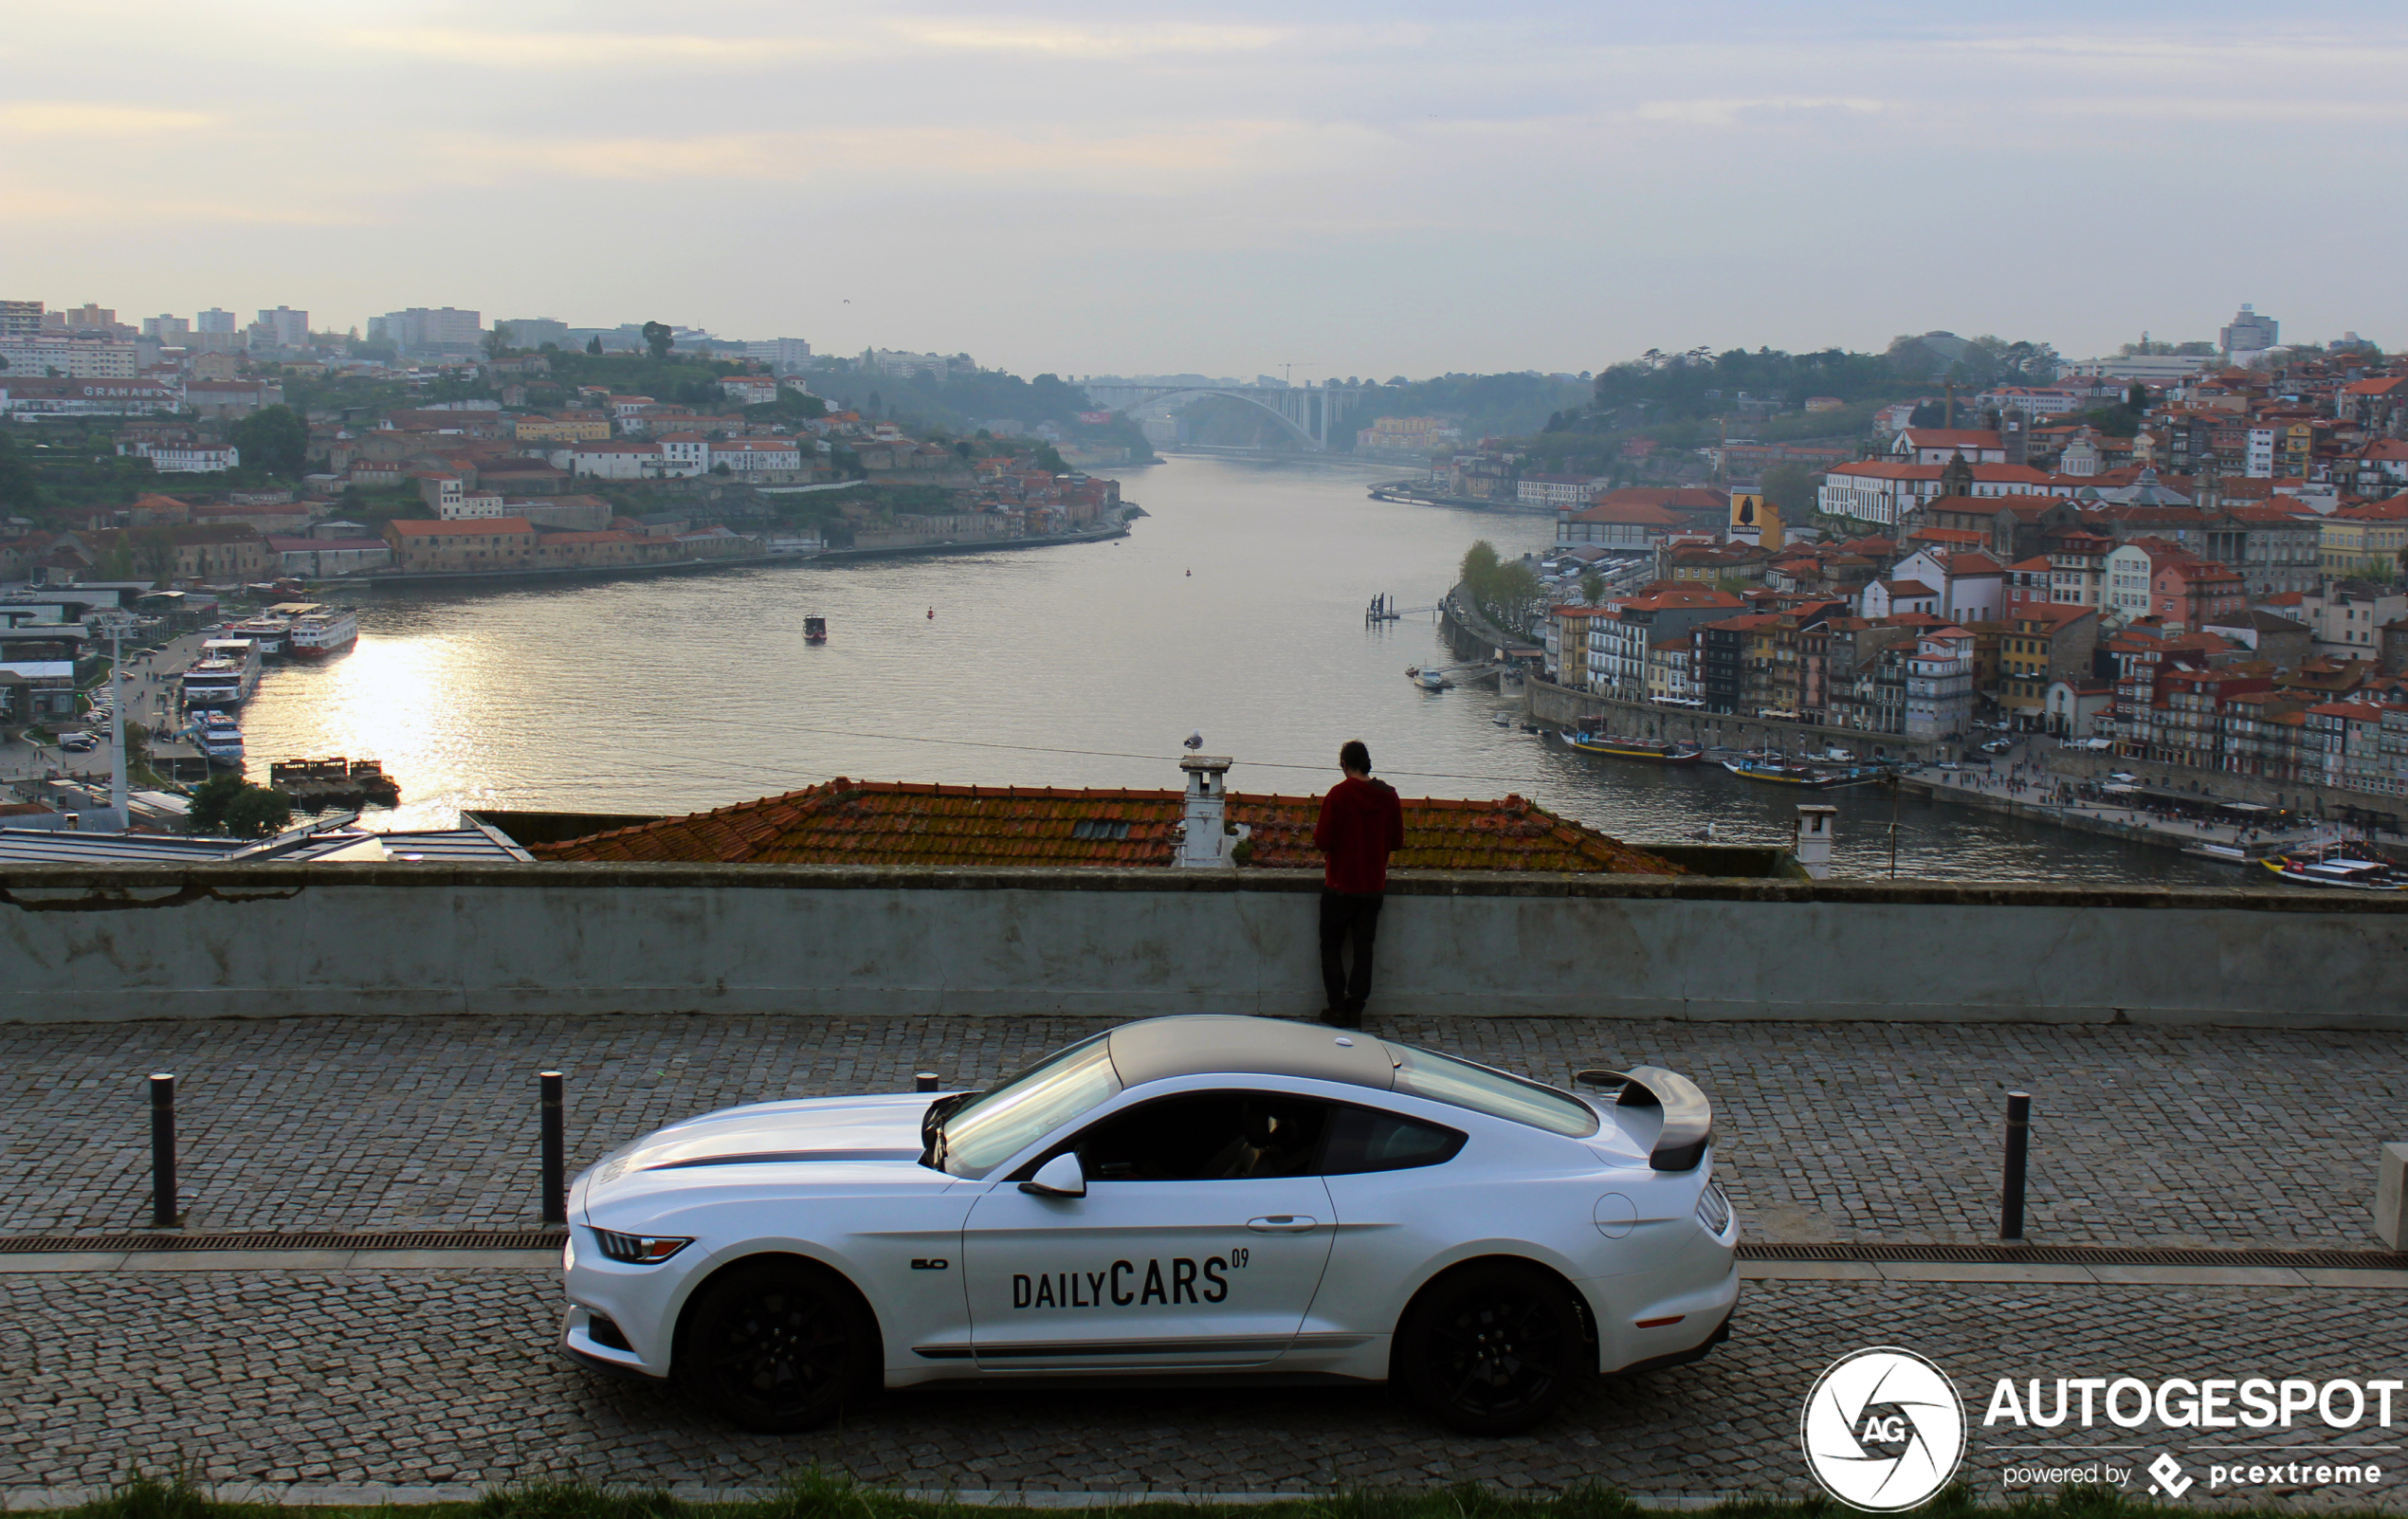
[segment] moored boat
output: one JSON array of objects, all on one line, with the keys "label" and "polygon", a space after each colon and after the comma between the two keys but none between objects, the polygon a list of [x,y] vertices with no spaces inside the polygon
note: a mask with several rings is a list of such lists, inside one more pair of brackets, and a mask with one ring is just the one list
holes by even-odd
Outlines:
[{"label": "moored boat", "polygon": [[287,652],[298,658],[323,658],[350,648],[357,639],[356,614],[350,609],[305,603],[294,603],[272,610],[291,615],[292,620],[287,641]]},{"label": "moored boat", "polygon": [[1890,772],[1881,765],[1800,764],[1779,760],[1742,759],[1723,760],[1724,768],[1742,778],[1810,789],[1826,789],[1875,781],[1886,778]]},{"label": "moored boat", "polygon": [[1578,732],[1566,737],[1567,745],[1580,752],[1664,764],[1685,765],[1702,762],[1706,757],[1703,749],[1690,743]]},{"label": "moored boat", "polygon": [[210,710],[197,716],[189,733],[195,746],[212,764],[239,768],[243,762],[245,751],[243,736],[240,727],[232,717],[221,711]]},{"label": "moored boat", "polygon": [[201,657],[179,677],[179,691],[183,704],[190,708],[219,708],[242,705],[257,689],[262,660],[257,645],[248,639],[227,639],[205,640]]},{"label": "moored boat", "polygon": [[2369,858],[2337,851],[2293,853],[2258,862],[2278,878],[2294,885],[2347,889],[2393,891],[2408,890],[2408,871],[2384,860]]}]

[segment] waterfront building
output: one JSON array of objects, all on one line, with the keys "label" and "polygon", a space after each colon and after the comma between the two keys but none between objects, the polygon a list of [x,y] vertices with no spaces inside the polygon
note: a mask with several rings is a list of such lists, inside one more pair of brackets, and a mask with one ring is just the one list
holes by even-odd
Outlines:
[{"label": "waterfront building", "polygon": [[1998,646],[1998,705],[2004,715],[2025,728],[2045,726],[2053,686],[2070,683],[2099,686],[2098,706],[2104,711],[2111,695],[2105,683],[2091,680],[2100,627],[2097,609],[2051,603],[2029,606],[2006,623]]},{"label": "waterfront building", "polygon": [[1692,629],[1742,613],[1747,601],[1738,594],[1699,585],[1656,583],[1633,596],[1615,598],[1586,620],[1588,689],[1628,700],[1641,700],[1648,694],[1649,648],[1662,638],[1686,636]]},{"label": "waterfront building", "polygon": [[1971,727],[1973,705],[1974,634],[1954,625],[1923,629],[1917,637],[1913,655],[1906,664],[1905,698],[1905,734],[1911,739],[1938,740],[1963,736]]},{"label": "waterfront building", "polygon": [[1515,483],[1515,495],[1519,504],[1536,509],[1549,509],[1562,513],[1593,499],[1596,489],[1607,482],[1596,477],[1579,474],[1533,472],[1521,475]]}]

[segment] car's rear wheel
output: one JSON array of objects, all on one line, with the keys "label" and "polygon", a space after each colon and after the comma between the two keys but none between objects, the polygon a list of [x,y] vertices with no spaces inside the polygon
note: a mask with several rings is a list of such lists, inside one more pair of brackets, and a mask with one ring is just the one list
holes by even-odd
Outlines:
[{"label": "car's rear wheel", "polygon": [[1403,1317],[1392,1351],[1392,1377],[1409,1399],[1430,1417],[1468,1433],[1503,1436],[1529,1428],[1549,1417],[1588,1373],[1589,1358],[1579,1308],[1562,1281],[1539,1269],[1501,1262],[1468,1265],[1425,1287]]},{"label": "car's rear wheel", "polygon": [[834,1272],[810,1262],[785,1258],[735,1267],[707,1283],[698,1294],[687,1319],[678,1363],[678,1380],[700,1400],[732,1422],[754,1431],[787,1434],[826,1424],[876,1385],[881,1352],[875,1321],[856,1290]]}]

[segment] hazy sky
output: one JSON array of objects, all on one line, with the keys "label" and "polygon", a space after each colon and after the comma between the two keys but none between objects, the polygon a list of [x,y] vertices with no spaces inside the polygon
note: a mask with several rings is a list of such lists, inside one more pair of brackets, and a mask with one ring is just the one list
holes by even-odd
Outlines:
[{"label": "hazy sky", "polygon": [[2408,340],[2399,314],[2408,11],[2396,5],[2075,4],[1399,3],[895,6],[775,0],[373,3],[368,0],[13,0],[0,33],[0,295],[144,314],[294,304],[335,328],[410,303],[598,324],[656,319],[852,353],[867,345],[958,351],[1012,370],[1419,375],[1446,370],[1591,369],[1651,347],[1872,345],[1931,327],[2049,339],[2078,357],[2135,336],[2210,337],[2243,300],[2281,319],[2286,338]]}]

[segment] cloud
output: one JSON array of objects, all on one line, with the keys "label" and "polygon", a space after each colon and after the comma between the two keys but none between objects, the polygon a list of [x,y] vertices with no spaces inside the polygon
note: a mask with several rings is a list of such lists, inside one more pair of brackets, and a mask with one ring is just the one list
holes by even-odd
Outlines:
[{"label": "cloud", "polygon": [[1377,135],[1354,126],[1278,120],[1202,122],[1176,129],[1101,135],[1077,130],[940,126],[726,133],[682,137],[636,137],[548,139],[453,137],[441,144],[463,168],[488,175],[522,170],[619,180],[745,179],[790,183],[874,176],[919,184],[934,179],[960,181],[1110,180],[1134,190],[1189,188],[1178,176],[1256,171],[1318,172],[1356,159],[1376,147]]},{"label": "cloud", "polygon": [[0,131],[22,136],[101,137],[123,137],[195,130],[214,125],[220,118],[206,113],[87,101],[20,101],[0,105]]},{"label": "cloud", "polygon": [[1873,99],[1831,97],[1767,97],[1748,99],[1701,99],[1650,101],[1639,104],[1630,113],[1639,120],[1722,127],[1737,125],[1745,118],[1775,112],[1840,111],[1866,116],[1885,110],[1885,103]]},{"label": "cloud", "polygon": [[846,45],[830,39],[785,37],[719,37],[699,35],[609,32],[505,32],[423,27],[354,30],[343,39],[353,46],[499,68],[520,69],[577,69],[692,63],[720,67],[781,63],[807,54],[832,55],[846,50]]},{"label": "cloud", "polygon": [[1177,24],[1098,27],[1043,24],[942,20],[918,20],[894,24],[895,33],[921,45],[959,51],[1033,54],[1080,59],[1122,58],[1144,54],[1255,51],[1278,46],[1296,36],[1292,28],[1258,26]]}]

